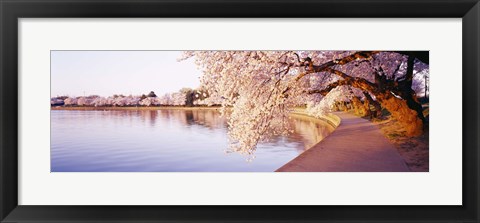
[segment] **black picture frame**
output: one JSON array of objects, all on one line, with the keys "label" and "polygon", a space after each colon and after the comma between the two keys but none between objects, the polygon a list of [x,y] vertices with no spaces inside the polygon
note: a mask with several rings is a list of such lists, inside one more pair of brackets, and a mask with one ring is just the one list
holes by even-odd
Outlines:
[{"label": "black picture frame", "polygon": [[[479,144],[477,139],[479,123],[478,115],[479,99],[479,49],[480,5],[477,0],[314,0],[240,0],[120,0],[116,1],[102,0],[0,0],[1,45],[0,64],[1,70],[0,111],[0,216],[1,222],[192,222],[386,222],[479,222]],[[18,205],[18,101],[18,18],[73,18],[75,17],[97,18],[146,17],[211,17],[215,18],[238,17],[272,18],[285,17],[384,18],[462,18],[462,51],[463,137],[463,205],[459,206],[284,206],[95,206],[36,206]]]}]

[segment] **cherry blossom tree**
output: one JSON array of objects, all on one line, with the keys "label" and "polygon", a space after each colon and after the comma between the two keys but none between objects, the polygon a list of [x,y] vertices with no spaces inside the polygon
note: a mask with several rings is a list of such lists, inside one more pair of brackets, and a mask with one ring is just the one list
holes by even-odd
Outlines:
[{"label": "cherry blossom tree", "polygon": [[177,106],[181,106],[185,105],[186,101],[186,93],[184,92],[176,92],[171,94],[171,105]]},{"label": "cherry blossom tree", "polygon": [[140,99],[141,101],[140,97],[136,96],[129,95],[131,96],[128,96],[124,99],[126,100],[125,103],[126,106],[138,106],[140,103]]},{"label": "cherry blossom tree", "polygon": [[[332,106],[332,102],[348,99],[354,101],[359,106],[360,96],[364,101],[371,99],[379,103],[393,115],[403,126],[408,134],[413,136],[422,134],[423,126],[425,120],[421,111],[421,107],[416,97],[417,93],[412,89],[414,73],[424,72],[428,73],[428,52],[403,51],[405,52],[355,51],[195,51],[184,53],[183,60],[192,57],[204,73],[201,82],[210,95],[222,98],[223,113],[228,115],[229,133],[232,144],[232,150],[249,155],[253,154],[256,145],[259,141],[266,140],[272,135],[285,134],[289,132],[287,123],[288,115],[292,108],[301,103],[310,104],[310,110],[321,113],[326,111]],[[232,112],[226,112],[230,107]],[[366,92],[370,97],[365,96]]]},{"label": "cherry blossom tree", "polygon": [[75,98],[69,97],[64,100],[64,105],[67,106],[72,106],[77,105],[77,99]]},{"label": "cherry blossom tree", "polygon": [[94,105],[92,106],[98,107],[102,107],[107,105],[107,99],[103,97],[97,97],[97,98],[93,100],[92,104]]},{"label": "cherry blossom tree", "polygon": [[160,100],[156,97],[148,97],[144,99],[139,102],[139,105],[146,106],[155,106],[160,104]]},{"label": "cherry blossom tree", "polygon": [[77,105],[80,106],[84,106],[86,103],[86,98],[84,97],[78,97],[77,100]]},{"label": "cherry blossom tree", "polygon": [[116,106],[120,107],[125,106],[127,101],[125,97],[119,96],[118,97],[114,97],[113,100],[112,106]]},{"label": "cherry blossom tree", "polygon": [[171,98],[170,94],[166,93],[168,94],[165,94],[158,99],[159,105],[169,105],[173,102],[171,102]]},{"label": "cherry blossom tree", "polygon": [[[221,105],[222,103],[222,98],[217,95],[215,96],[206,97],[202,99],[198,99],[194,101],[194,105],[205,106],[212,106]],[[196,94],[199,95],[201,94]]]}]

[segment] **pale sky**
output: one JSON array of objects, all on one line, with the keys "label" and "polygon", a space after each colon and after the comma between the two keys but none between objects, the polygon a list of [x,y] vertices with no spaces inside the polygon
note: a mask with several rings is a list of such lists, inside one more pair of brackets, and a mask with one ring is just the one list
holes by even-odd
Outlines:
[{"label": "pale sky", "polygon": [[199,80],[201,73],[196,67],[192,58],[185,61],[177,62],[182,52],[180,51],[51,51],[51,97],[66,95],[71,96],[96,95],[105,96],[110,96],[114,94],[135,95],[147,94],[153,90],[158,96],[168,93],[175,92],[184,87],[195,88],[199,86]]}]

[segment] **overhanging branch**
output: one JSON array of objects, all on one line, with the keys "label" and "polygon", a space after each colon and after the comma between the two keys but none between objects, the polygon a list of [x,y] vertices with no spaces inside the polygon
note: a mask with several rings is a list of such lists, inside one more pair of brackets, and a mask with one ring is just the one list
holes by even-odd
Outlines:
[{"label": "overhanging branch", "polygon": [[334,82],[330,84],[325,88],[320,90],[311,90],[306,92],[309,93],[319,93],[323,95],[325,95],[336,87],[344,85],[349,85],[356,88],[360,89],[364,91],[368,91],[374,94],[380,91],[376,85],[372,83],[371,83],[365,79],[356,77],[352,77],[340,71],[327,67],[329,68],[325,68],[325,71],[329,72],[341,77],[342,79],[338,81]]},{"label": "overhanging branch", "polygon": [[299,74],[296,78],[296,80],[298,80],[302,78],[307,74],[323,72],[328,71],[329,68],[330,70],[332,66],[337,65],[343,65],[356,60],[365,59],[371,58],[373,55],[378,53],[381,51],[360,51],[345,57],[339,59],[333,60],[330,61],[318,66],[314,65],[312,66],[312,70]]},{"label": "overhanging branch", "polygon": [[330,84],[325,88],[320,90],[317,89],[305,91],[309,94],[320,94],[324,96],[328,94],[330,91],[339,86],[349,85],[350,84],[349,81],[344,80],[341,80],[334,82]]}]

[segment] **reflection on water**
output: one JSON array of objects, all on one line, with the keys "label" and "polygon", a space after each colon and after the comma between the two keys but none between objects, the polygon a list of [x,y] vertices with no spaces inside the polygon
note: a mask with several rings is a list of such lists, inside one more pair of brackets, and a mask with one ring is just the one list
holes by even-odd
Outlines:
[{"label": "reflection on water", "polygon": [[294,133],[287,136],[278,136],[268,142],[259,144],[255,153],[256,157],[252,162],[246,162],[245,157],[239,154],[224,152],[228,147],[227,126],[226,121],[216,110],[126,110],[90,111],[52,110],[51,115],[51,172],[193,172],[197,171],[212,172],[223,172],[227,171],[242,172],[257,171],[255,172],[274,171],[318,142],[334,129],[328,124],[312,119],[299,116],[293,116],[291,123]]}]

